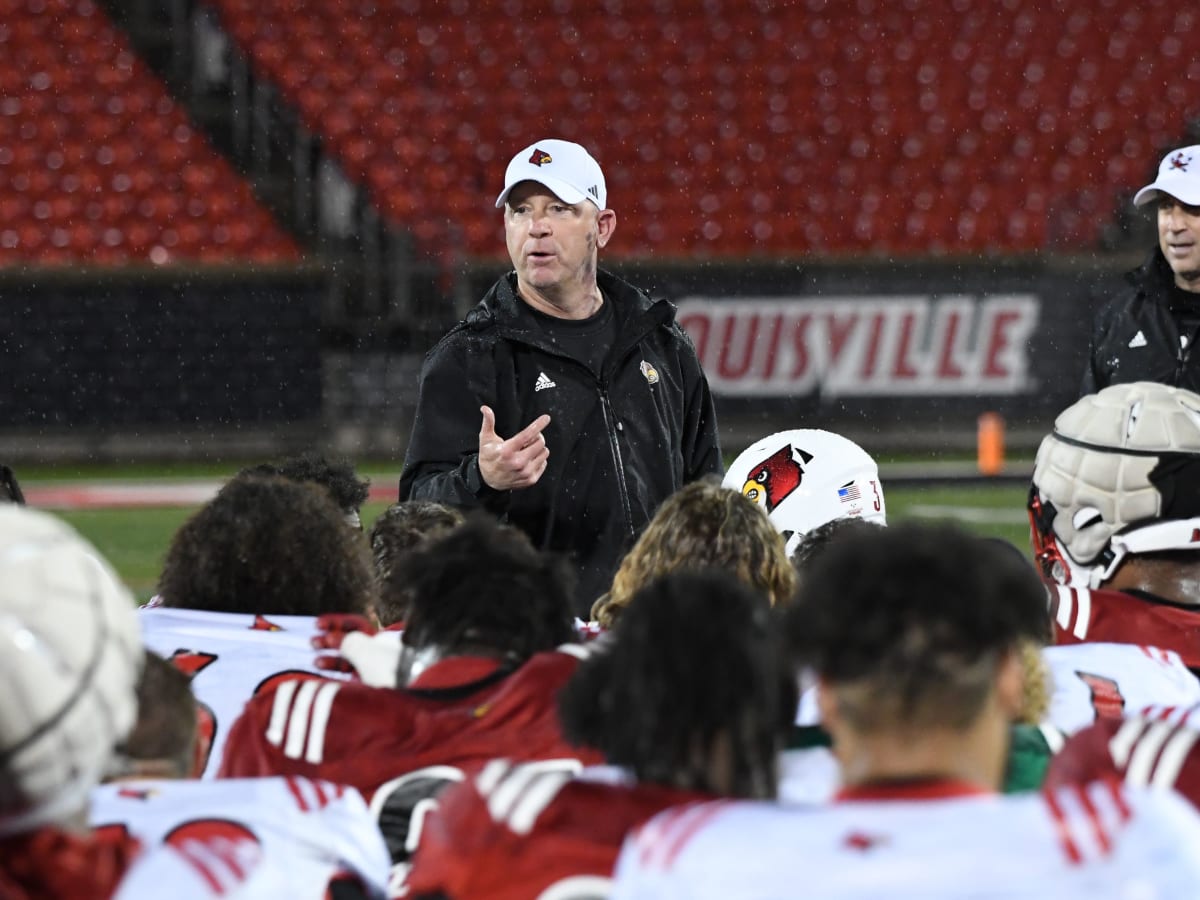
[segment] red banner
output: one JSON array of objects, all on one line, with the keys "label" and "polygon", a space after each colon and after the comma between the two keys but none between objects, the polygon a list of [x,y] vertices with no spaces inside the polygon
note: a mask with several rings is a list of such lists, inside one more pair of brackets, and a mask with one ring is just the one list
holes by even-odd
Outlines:
[{"label": "red banner", "polygon": [[1031,393],[1034,388],[1029,357],[1029,340],[1039,322],[1040,299],[1034,294],[998,294],[981,296],[959,295],[840,296],[819,298],[740,297],[733,301],[692,296],[679,302],[679,321],[695,342],[712,389],[719,394],[763,397],[817,393],[824,396],[1013,395]]}]

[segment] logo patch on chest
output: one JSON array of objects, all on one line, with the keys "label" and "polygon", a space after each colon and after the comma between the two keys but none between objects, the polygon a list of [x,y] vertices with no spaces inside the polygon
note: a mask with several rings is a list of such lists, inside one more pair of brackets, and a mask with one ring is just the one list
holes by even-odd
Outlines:
[{"label": "logo patch on chest", "polygon": [[639,369],[650,385],[658,383],[659,379],[659,375],[657,371],[650,363],[643,359],[640,363]]}]

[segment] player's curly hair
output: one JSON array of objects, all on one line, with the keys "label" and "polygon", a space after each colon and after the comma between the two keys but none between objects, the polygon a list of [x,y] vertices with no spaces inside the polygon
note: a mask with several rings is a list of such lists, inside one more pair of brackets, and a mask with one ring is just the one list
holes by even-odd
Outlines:
[{"label": "player's curly hair", "polygon": [[361,536],[346,527],[344,518],[327,492],[314,485],[272,477],[241,475],[230,480],[215,497],[182,525],[170,543],[157,589],[164,606],[213,611],[284,615],[318,615],[331,612],[365,613],[374,600],[376,587],[369,552]]},{"label": "player's curly hair", "polygon": [[517,661],[576,639],[571,602],[573,580],[564,560],[539,552],[521,531],[502,525],[483,513],[470,515],[462,525],[419,545],[396,564],[390,577],[408,586],[410,601],[403,642],[413,648],[438,647],[446,654],[472,647],[486,647]]},{"label": "player's curly hair", "polygon": [[320,485],[327,490],[344,515],[356,514],[369,495],[369,481],[358,477],[351,462],[344,458],[330,459],[314,451],[307,451],[301,454],[273,463],[265,463],[243,469],[238,475],[277,476],[298,482],[308,482]]},{"label": "player's curly hair", "polygon": [[976,718],[1004,653],[1019,654],[1036,624],[1045,618],[1046,590],[1032,566],[1012,550],[948,524],[904,524],[838,536],[808,567],[794,603],[784,614],[785,630],[797,664],[810,666],[839,692],[839,710],[851,725],[866,731],[898,725],[964,728]]},{"label": "player's curly hair", "polygon": [[619,566],[609,592],[594,603],[590,616],[607,629],[613,626],[636,592],[651,579],[684,568],[714,567],[729,572],[746,584],[763,592],[774,606],[788,602],[795,588],[795,574],[787,557],[784,539],[775,529],[761,507],[734,490],[723,487],[716,479],[703,479],[684,486],[665,501]]},{"label": "player's curly hair", "polygon": [[[771,797],[776,787],[775,759],[796,712],[796,685],[782,657],[774,615],[765,596],[721,569],[672,572],[645,585],[622,615],[613,632],[603,638],[561,692],[559,706],[565,736],[573,742],[600,750],[612,764],[629,767],[640,780],[743,797]],[[713,784],[713,753],[728,759],[732,785]]]},{"label": "player's curly hair", "polygon": [[392,577],[399,561],[416,546],[445,533],[463,522],[463,514],[456,508],[425,500],[408,500],[391,505],[374,520],[369,536],[379,588],[375,609],[381,625],[386,626],[405,621],[407,617],[411,591],[406,578]]}]

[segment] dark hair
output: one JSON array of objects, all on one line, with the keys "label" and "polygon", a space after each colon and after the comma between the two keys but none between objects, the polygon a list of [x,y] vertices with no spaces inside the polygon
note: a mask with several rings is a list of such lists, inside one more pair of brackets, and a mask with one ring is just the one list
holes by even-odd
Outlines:
[{"label": "dark hair", "polygon": [[791,555],[791,563],[801,578],[804,572],[812,563],[833,541],[846,534],[855,534],[885,526],[876,522],[854,517],[844,517],[831,520],[815,527],[804,533]]},{"label": "dark hair", "polygon": [[271,614],[318,615],[329,612],[365,613],[376,594],[368,548],[360,535],[346,527],[344,518],[327,493],[314,485],[273,478],[245,475],[236,477],[177,531],[167,551],[158,591],[165,606],[214,611]]},{"label": "dark hair", "polygon": [[197,706],[188,677],[163,657],[147,650],[137,689],[138,714],[134,727],[121,746],[121,755],[129,760],[139,762],[163,762],[169,764],[175,777],[184,778],[190,776],[197,733]]},{"label": "dark hair", "polygon": [[396,565],[391,577],[408,586],[411,601],[403,639],[411,648],[437,647],[446,652],[471,645],[491,648],[517,661],[575,639],[571,600],[573,583],[564,561],[537,551],[522,532],[500,524],[485,514],[474,514],[457,528],[417,546]]},{"label": "dark hair", "polygon": [[411,591],[406,580],[393,578],[392,574],[399,561],[415,547],[425,541],[443,534],[463,523],[463,514],[456,509],[433,501],[411,500],[391,505],[377,517],[371,529],[369,538],[379,585],[379,595],[374,606],[381,624],[386,626],[405,621],[407,617]]},{"label": "dark hair", "polygon": [[810,666],[831,685],[867,685],[861,710],[839,701],[839,708],[849,722],[865,730],[894,724],[964,726],[975,718],[1001,656],[1029,638],[1031,625],[1045,614],[1046,590],[1033,568],[1009,550],[950,524],[904,524],[838,536],[807,569],[795,603],[784,615],[785,630],[797,664]]},{"label": "dark hair", "polygon": [[784,734],[796,715],[796,687],[778,649],[770,604],[765,596],[723,570],[680,570],[653,580],[636,593],[612,632],[582,664],[560,694],[560,714],[567,739],[600,750],[612,764],[628,767],[642,780],[716,792],[722,787],[711,783],[710,755],[717,741],[728,740],[734,796],[771,797],[775,789],[775,760]]},{"label": "dark hair", "polygon": [[9,466],[0,464],[0,503],[9,502],[21,505],[25,504],[25,498],[15,474]]},{"label": "dark hair", "polygon": [[265,463],[243,469],[238,475],[278,476],[292,481],[319,484],[329,492],[334,501],[344,514],[357,513],[369,495],[369,481],[358,478],[351,462],[343,458],[329,459],[311,450],[299,455],[287,458],[276,463]]}]

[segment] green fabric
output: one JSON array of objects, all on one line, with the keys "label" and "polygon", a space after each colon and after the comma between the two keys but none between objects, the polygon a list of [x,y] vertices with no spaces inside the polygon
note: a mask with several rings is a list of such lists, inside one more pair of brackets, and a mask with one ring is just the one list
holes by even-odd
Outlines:
[{"label": "green fabric", "polygon": [[[1009,755],[1003,787],[1003,793],[1017,793],[1037,790],[1041,788],[1053,751],[1041,729],[1028,725],[1016,725],[1011,728]],[[815,726],[793,726],[789,733],[786,748],[790,750],[833,746],[828,734],[822,727]]]}]

